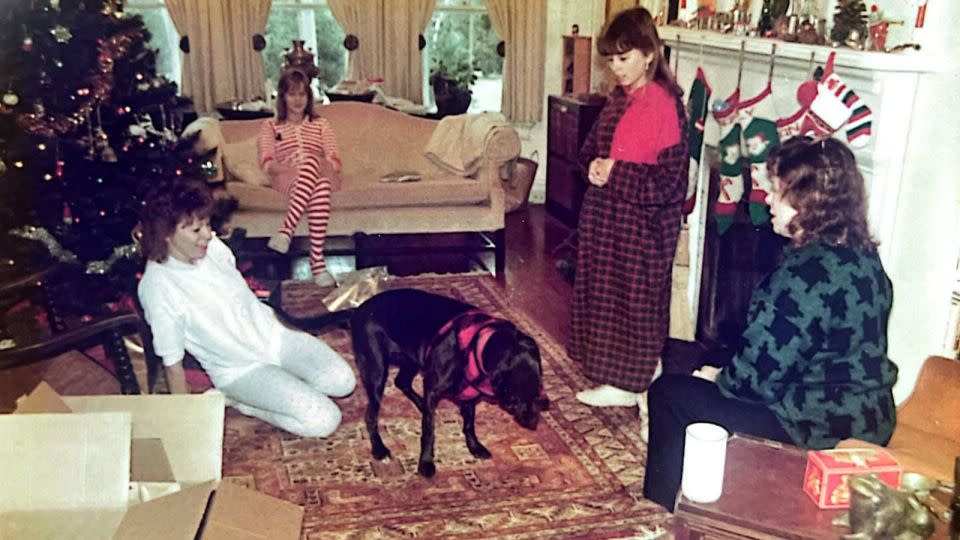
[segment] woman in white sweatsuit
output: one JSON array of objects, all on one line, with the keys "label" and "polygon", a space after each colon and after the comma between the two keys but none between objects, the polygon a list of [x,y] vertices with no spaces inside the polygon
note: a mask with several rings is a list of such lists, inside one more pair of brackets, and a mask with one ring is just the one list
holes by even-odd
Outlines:
[{"label": "woman in white sweatsuit", "polygon": [[185,352],[190,352],[200,363],[218,389],[235,402],[234,407],[245,414],[256,417],[297,435],[309,437],[324,437],[334,433],[341,420],[341,413],[330,397],[344,397],[354,390],[356,382],[352,369],[345,360],[319,339],[281,324],[272,310],[257,299],[236,267],[234,254],[211,230],[209,220],[214,202],[207,186],[197,181],[181,181],[160,186],[148,196],[141,214],[142,246],[148,261],[138,289],[138,294],[153,335],[154,350],[163,360],[171,393],[187,393],[182,363]]}]

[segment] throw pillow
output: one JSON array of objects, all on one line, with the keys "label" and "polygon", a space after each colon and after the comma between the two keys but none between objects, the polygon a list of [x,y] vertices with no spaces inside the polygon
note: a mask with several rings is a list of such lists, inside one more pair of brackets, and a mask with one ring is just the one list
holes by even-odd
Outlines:
[{"label": "throw pillow", "polygon": [[265,186],[270,184],[269,177],[260,169],[258,159],[255,137],[244,141],[224,145],[224,165],[228,172],[240,181],[254,185]]}]

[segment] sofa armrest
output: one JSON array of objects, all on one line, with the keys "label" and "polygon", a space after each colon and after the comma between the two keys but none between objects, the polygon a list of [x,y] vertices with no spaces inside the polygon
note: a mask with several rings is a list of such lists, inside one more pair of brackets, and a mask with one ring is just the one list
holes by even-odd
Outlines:
[{"label": "sofa armrest", "polygon": [[483,153],[485,160],[501,164],[517,157],[521,151],[521,144],[519,135],[513,127],[507,126],[501,126],[492,129],[487,135],[484,141],[484,148]]}]

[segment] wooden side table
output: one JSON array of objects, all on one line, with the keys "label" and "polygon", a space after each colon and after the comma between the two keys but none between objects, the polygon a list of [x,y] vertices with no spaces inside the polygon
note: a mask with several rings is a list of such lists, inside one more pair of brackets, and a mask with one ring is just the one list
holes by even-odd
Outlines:
[{"label": "wooden side table", "polygon": [[[679,540],[708,538],[725,539],[743,538],[808,540],[813,539],[835,539],[849,533],[848,529],[833,526],[831,521],[844,510],[820,510],[802,490],[802,483],[806,462],[806,452],[801,449],[771,441],[734,434],[728,444],[722,497],[716,502],[708,504],[695,503],[679,495],[675,513],[675,538]],[[946,538],[946,525],[937,520],[937,528],[931,538]]]}]

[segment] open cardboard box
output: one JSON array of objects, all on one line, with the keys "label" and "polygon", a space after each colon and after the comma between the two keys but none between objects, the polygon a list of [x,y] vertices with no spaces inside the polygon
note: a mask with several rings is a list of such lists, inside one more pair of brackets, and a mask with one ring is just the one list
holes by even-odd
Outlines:
[{"label": "open cardboard box", "polygon": [[0,415],[0,533],[0,539],[150,539],[179,540],[264,539],[299,539],[303,512],[299,506],[226,482],[221,483],[224,397],[220,394],[62,397],[43,382],[30,394],[18,399],[15,414]]}]

